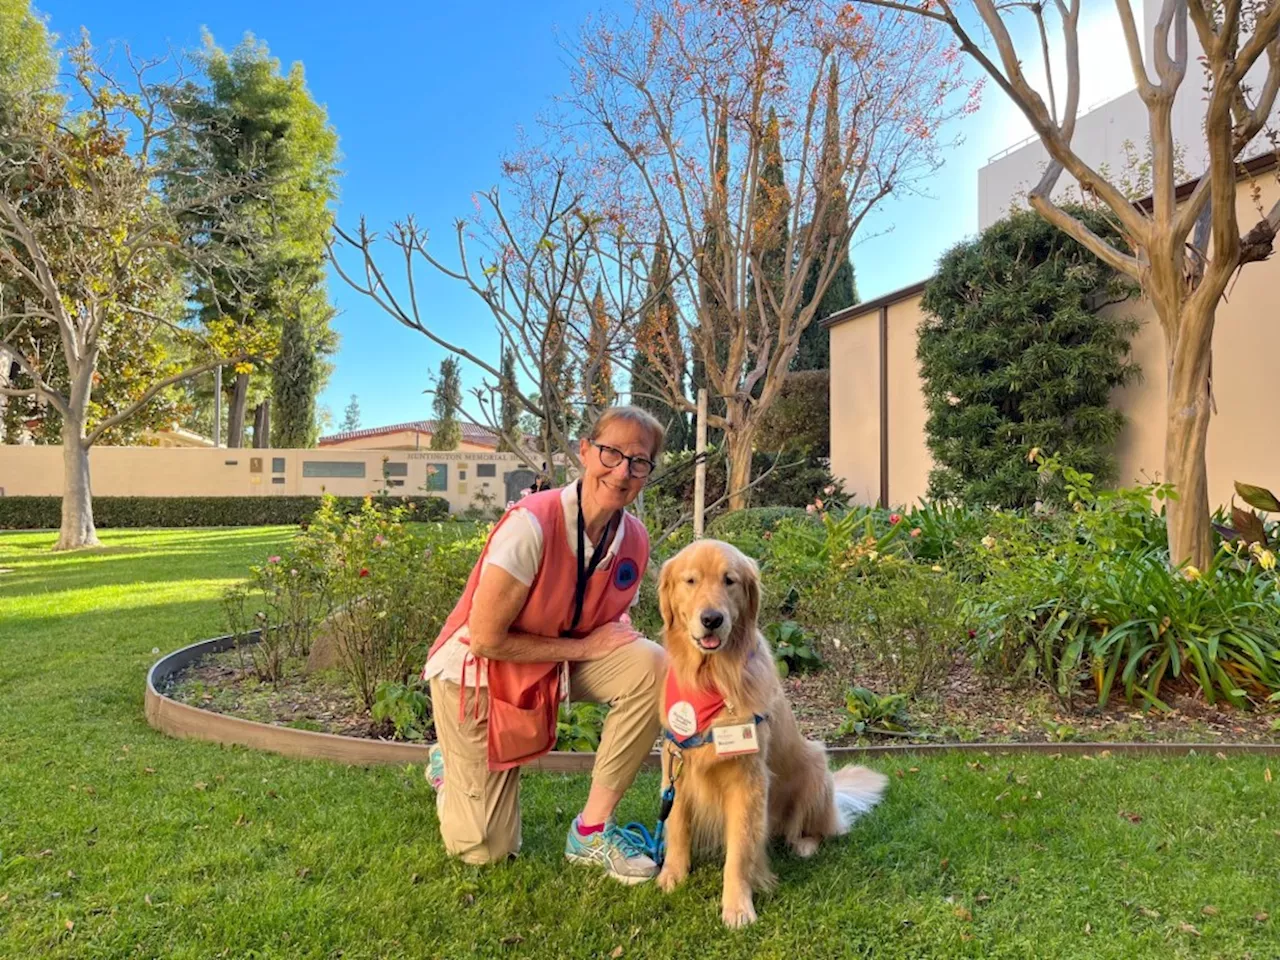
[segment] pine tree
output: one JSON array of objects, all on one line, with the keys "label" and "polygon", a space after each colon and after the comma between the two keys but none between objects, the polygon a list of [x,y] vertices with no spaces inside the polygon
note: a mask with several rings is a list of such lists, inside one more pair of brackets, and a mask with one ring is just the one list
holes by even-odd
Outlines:
[{"label": "pine tree", "polygon": [[[295,62],[286,74],[266,46],[249,34],[233,51],[224,52],[207,33],[201,61],[208,83],[203,87],[192,85],[179,113],[191,134],[171,146],[174,165],[205,166],[232,178],[253,174],[263,188],[235,198],[236,231],[226,231],[220,223],[226,212],[215,208],[190,213],[188,226],[204,230],[209,245],[218,247],[223,261],[235,266],[192,277],[193,299],[202,322],[228,317],[243,325],[263,325],[279,334],[289,314],[297,312],[311,341],[322,355],[334,352],[337,340],[328,326],[334,312],[328,300],[325,272],[326,239],[331,223],[330,203],[336,196],[337,137],[324,111],[308,90],[302,65]],[[267,379],[240,372],[231,382],[227,444],[232,447],[242,446],[246,412],[273,392]],[[315,385],[318,392],[328,368],[322,364]]]},{"label": "pine tree", "polygon": [[[721,368],[728,362],[728,336],[731,329],[730,305],[716,278],[723,275],[722,263],[725,253],[721,246],[721,234],[727,225],[728,175],[729,171],[728,148],[728,107],[721,103],[718,108],[717,135],[714,154],[714,192],[706,213],[706,227],[702,255],[699,261],[700,297],[706,319],[703,329],[709,332],[716,349],[714,361]],[[705,370],[706,360],[695,342],[692,391],[696,403],[697,391],[704,386],[708,389],[708,414],[722,416],[728,411],[724,399],[716,396]],[[714,445],[720,442],[722,430],[707,429],[708,443]]]},{"label": "pine tree", "polygon": [[[785,183],[778,117],[771,108],[760,152],[761,169],[758,176],[755,203],[755,221],[752,225],[752,256],[759,273],[759,277],[752,275],[748,292],[748,314],[754,323],[763,323],[771,330],[779,329],[779,320],[774,303],[780,303],[785,293],[789,236],[790,197]],[[757,290],[757,284],[764,290],[763,298]],[[748,364],[753,366],[754,358],[748,358]]]},{"label": "pine tree", "polygon": [[[575,376],[570,366],[569,333],[568,327],[557,308],[553,305],[547,323],[542,345],[543,355],[541,359],[544,395],[535,399],[548,408],[548,416],[555,418],[558,428],[569,438],[576,434],[580,421],[580,409],[574,401],[577,393]],[[551,427],[544,421],[542,425],[544,449],[554,449]]]},{"label": "pine tree", "polygon": [[300,318],[293,313],[286,318],[282,328],[280,350],[272,369],[271,443],[275,448],[308,448],[314,446],[317,436],[316,403],[321,370],[321,361],[315,344]]},{"label": "pine tree", "polygon": [[442,360],[434,392],[433,407],[436,423],[431,437],[430,450],[447,451],[456,449],[461,441],[461,427],[458,421],[458,413],[461,403],[461,389],[459,375],[459,361],[451,356]]},{"label": "pine tree", "polygon": [[610,323],[601,284],[598,283],[592,302],[590,315],[591,325],[588,347],[588,363],[584,374],[591,380],[582,385],[591,421],[604,409],[612,405],[617,397],[613,381],[613,372],[609,338]]},{"label": "pine tree", "polygon": [[[823,144],[819,165],[820,184],[830,179],[828,201],[825,210],[816,212],[814,222],[807,228],[818,232],[816,250],[825,250],[832,239],[845,235],[848,230],[848,204],[843,183],[830,172],[843,168],[840,160],[841,142],[837,69],[833,64],[830,72]],[[840,258],[838,267],[821,299],[811,322],[802,333],[791,366],[791,370],[828,369],[830,365],[829,333],[822,325],[822,320],[858,302],[855,276],[846,241],[836,254]],[[816,258],[808,272],[802,294],[802,306],[811,303],[817,288],[822,263]]]},{"label": "pine tree", "polygon": [[361,414],[357,395],[352,394],[349,402],[344,410],[344,414],[340,429],[343,432],[348,432],[360,429]]},{"label": "pine tree", "polygon": [[637,324],[635,354],[632,361],[631,384],[632,404],[648,411],[667,427],[666,448],[673,451],[686,449],[689,439],[689,421],[684,411],[675,409],[661,398],[669,387],[659,370],[677,374],[677,386],[682,396],[685,388],[686,358],[677,310],[671,288],[669,254],[664,238],[659,238],[648,278],[651,303]]},{"label": "pine tree", "polygon": [[[520,434],[520,417],[523,407],[520,398],[517,376],[515,352],[510,346],[503,350],[501,369],[500,413],[499,422],[502,432],[506,436],[515,437]],[[513,449],[506,439],[499,437],[497,452],[506,452]]]}]

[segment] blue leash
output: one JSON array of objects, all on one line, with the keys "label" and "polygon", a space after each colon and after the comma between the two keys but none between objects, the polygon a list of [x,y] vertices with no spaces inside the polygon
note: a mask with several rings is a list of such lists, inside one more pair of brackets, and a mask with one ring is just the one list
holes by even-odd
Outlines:
[{"label": "blue leash", "polygon": [[[630,842],[640,849],[661,868],[665,858],[665,825],[674,804],[676,783],[682,770],[683,762],[683,750],[699,747],[714,742],[711,730],[681,740],[668,730],[664,730],[664,736],[673,746],[671,753],[672,762],[670,782],[661,795],[660,813],[653,833],[642,823],[633,821],[620,829]],[[765,722],[768,717],[758,714],[753,717],[756,724]],[[664,763],[666,755],[664,750]]]},{"label": "blue leash", "polygon": [[671,811],[675,797],[675,780],[662,792],[660,813],[652,835],[644,824],[633,821],[620,829],[632,843],[643,850],[645,854],[658,866],[662,867],[665,857],[665,823]]}]

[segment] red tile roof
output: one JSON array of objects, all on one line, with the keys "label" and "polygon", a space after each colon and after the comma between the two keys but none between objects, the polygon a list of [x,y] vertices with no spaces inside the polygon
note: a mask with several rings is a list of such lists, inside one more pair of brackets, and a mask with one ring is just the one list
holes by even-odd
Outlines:
[{"label": "red tile roof", "polygon": [[[355,439],[363,439],[388,435],[400,432],[417,432],[429,436],[435,431],[436,421],[430,420],[420,420],[398,424],[367,428],[343,432],[321,437],[318,442],[318,446],[328,446]],[[489,429],[467,422],[460,422],[462,441],[496,448],[499,438]]]}]

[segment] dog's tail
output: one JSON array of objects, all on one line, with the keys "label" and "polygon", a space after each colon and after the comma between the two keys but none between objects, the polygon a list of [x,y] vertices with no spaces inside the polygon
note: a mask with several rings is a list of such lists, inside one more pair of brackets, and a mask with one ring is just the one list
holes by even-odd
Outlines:
[{"label": "dog's tail", "polygon": [[846,833],[857,818],[871,810],[881,799],[889,779],[883,774],[862,766],[847,766],[834,772],[834,797],[840,834]]}]

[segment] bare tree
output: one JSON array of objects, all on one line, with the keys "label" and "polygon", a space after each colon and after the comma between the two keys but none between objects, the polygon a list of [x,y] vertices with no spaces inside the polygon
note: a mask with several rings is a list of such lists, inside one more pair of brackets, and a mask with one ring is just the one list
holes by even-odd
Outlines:
[{"label": "bare tree", "polygon": [[[362,221],[354,233],[336,227],[329,254],[340,276],[401,324],[417,331],[480,371],[483,385],[471,389],[476,412],[461,410],[469,421],[490,430],[535,472],[555,455],[577,466],[576,438],[583,419],[594,412],[588,390],[606,375],[613,359],[620,355],[645,301],[644,279],[618,267],[644,256],[645,247],[620,230],[617,218],[586,202],[582,189],[574,189],[567,163],[533,154],[503,163],[509,197],[496,187],[475,196],[477,223],[455,222],[456,264],[448,264],[428,248],[428,234],[412,217],[397,223],[381,238]],[[504,347],[512,351],[515,369],[504,374],[501,355],[485,358],[440,333],[438,319],[429,315],[419,294],[418,268],[422,266],[465,286],[488,308]],[[537,422],[538,436],[528,443],[511,411],[503,412],[503,399]],[[376,255],[379,238],[389,241],[400,263],[394,276]],[[467,246],[470,240],[480,248],[474,256]]]},{"label": "bare tree", "polygon": [[[753,443],[763,416],[777,397],[798,344],[855,233],[876,205],[932,173],[940,162],[939,128],[950,118],[974,107],[977,90],[961,78],[962,59],[943,29],[903,13],[819,2],[698,0],[640,0],[633,20],[595,20],[586,26],[572,52],[572,94],[562,99],[557,124],[602,190],[621,199],[631,234],[666,238],[674,296],[686,337],[723,412],[708,418],[709,425],[725,432],[732,508],[743,506],[750,478]],[[682,393],[683,351],[668,348],[646,359],[671,358],[665,366],[651,363],[674,410],[692,411],[695,404]],[[760,190],[770,110],[779,117],[782,182]],[[778,210],[790,217],[785,251],[778,263],[761,264],[761,230],[777,231]],[[847,211],[848,231],[819,245],[820,231],[805,229],[819,211]],[[827,106],[835,107],[834,150],[822,151]],[[803,294],[812,267],[819,280],[809,299]],[[832,67],[838,79],[828,94]]]},{"label": "bare tree", "polygon": [[[148,80],[161,62],[129,60],[134,76],[126,88],[96,62],[87,38],[70,54],[81,112],[65,117],[59,105],[37,104],[8,118],[0,177],[0,277],[10,292],[0,305],[0,345],[20,370],[16,383],[0,387],[6,397],[32,398],[53,408],[60,417],[64,460],[64,490],[58,550],[95,545],[89,463],[89,448],[106,433],[136,415],[167,389],[220,364],[248,364],[253,345],[216,324],[202,332],[182,325],[176,265],[188,251],[172,209],[160,201],[155,186],[167,176],[182,176],[199,185],[199,203],[218,203],[232,192],[217,183],[200,182],[199,170],[164,170],[153,159],[154,150],[172,130],[168,99],[174,86]],[[100,364],[106,358],[148,369],[149,377],[136,380],[127,400],[104,406]],[[156,345],[162,338],[171,349],[169,356]]]},{"label": "bare tree", "polygon": [[[1162,0],[1151,43],[1152,77],[1143,58],[1141,38],[1129,0],[1115,0],[1138,92],[1148,112],[1151,154],[1151,203],[1135,205],[1119,185],[1082,159],[1072,145],[1080,98],[1080,0],[1003,4],[988,0],[972,0],[988,37],[975,38],[947,0],[906,3],[870,0],[877,5],[946,25],[972,57],[1020,109],[1049,154],[1050,162],[1028,198],[1033,209],[1117,270],[1139,282],[1155,308],[1164,336],[1167,366],[1165,480],[1174,485],[1178,499],[1169,505],[1168,538],[1171,562],[1205,566],[1213,556],[1205,454],[1211,407],[1211,351],[1216,309],[1236,272],[1245,264],[1269,258],[1280,221],[1280,203],[1258,213],[1259,221],[1242,236],[1237,216],[1237,182],[1245,152],[1265,128],[1280,91],[1280,2],[1273,0]],[[1203,51],[1204,125],[1208,166],[1185,201],[1178,202],[1177,146],[1174,141],[1173,106],[1188,72],[1188,19]],[[1103,240],[1053,201],[1053,191],[1065,169],[1088,196],[1110,211],[1125,243],[1113,245]],[[1029,83],[1008,24],[1016,13],[1028,13],[1036,19],[1046,78],[1043,93]],[[1061,30],[1066,83],[1063,97],[1055,87],[1044,11],[1055,15]],[[1245,82],[1252,67],[1266,59],[1262,83]]]}]

